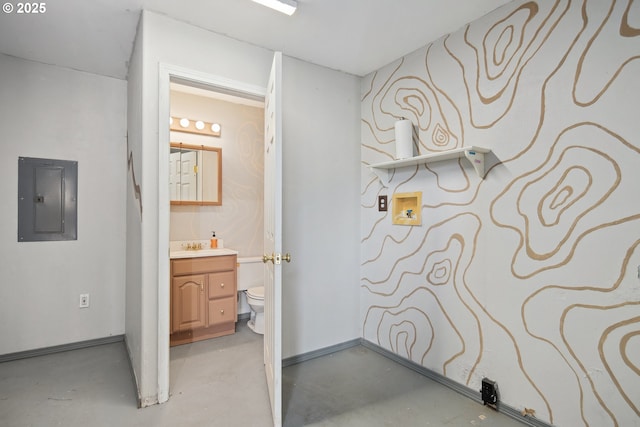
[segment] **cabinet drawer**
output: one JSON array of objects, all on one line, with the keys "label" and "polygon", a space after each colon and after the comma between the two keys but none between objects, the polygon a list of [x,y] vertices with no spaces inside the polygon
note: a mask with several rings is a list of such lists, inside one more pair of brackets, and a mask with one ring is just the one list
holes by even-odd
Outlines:
[{"label": "cabinet drawer", "polygon": [[209,300],[208,321],[208,326],[225,323],[235,323],[236,319],[236,298],[235,297],[229,297],[213,300]]},{"label": "cabinet drawer", "polygon": [[209,272],[233,270],[236,268],[236,255],[226,255],[224,256],[205,257],[195,258],[175,259],[171,261],[173,275],[180,275],[196,273],[205,273]]},{"label": "cabinet drawer", "polygon": [[208,274],[208,295],[209,299],[219,298],[229,296],[235,296],[236,292],[235,280],[235,271],[226,271],[224,272]]}]

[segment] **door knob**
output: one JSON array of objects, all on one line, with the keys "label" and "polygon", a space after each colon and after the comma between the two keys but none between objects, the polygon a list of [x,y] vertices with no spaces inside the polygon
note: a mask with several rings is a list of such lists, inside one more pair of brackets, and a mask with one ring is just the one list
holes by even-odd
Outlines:
[{"label": "door knob", "polygon": [[291,255],[288,253],[284,255],[282,255],[279,253],[274,253],[270,255],[263,255],[263,263],[268,263],[266,262],[270,261],[275,264],[280,264],[283,260],[287,262],[291,262]]}]

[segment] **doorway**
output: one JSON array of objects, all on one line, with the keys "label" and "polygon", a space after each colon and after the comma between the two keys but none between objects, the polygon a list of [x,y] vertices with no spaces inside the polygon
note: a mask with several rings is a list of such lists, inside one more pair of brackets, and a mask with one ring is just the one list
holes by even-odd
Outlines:
[{"label": "doorway", "polygon": [[[237,314],[240,319],[248,317],[250,312],[243,290],[262,285],[263,277],[263,265],[262,260],[264,224],[264,101],[218,92],[215,88],[199,87],[172,81],[170,85],[171,100],[170,105],[171,126],[170,137],[171,148],[170,159],[170,254],[180,251],[187,245],[197,245],[209,249],[209,238],[214,235],[217,248],[237,252]],[[217,174],[211,173],[211,162],[200,162],[200,153],[205,152],[196,148],[217,149],[221,160]],[[206,186],[219,188],[219,196],[215,201],[199,196],[208,193]],[[172,327],[179,322],[174,314]],[[193,313],[193,319],[197,321],[197,313]],[[198,251],[193,254],[202,254],[206,251]],[[197,312],[197,303],[192,309]],[[194,123],[202,129],[200,133]],[[210,132],[210,127],[217,131]]]},{"label": "doorway", "polygon": [[[160,125],[158,129],[159,133],[159,170],[158,175],[162,181],[165,176],[167,185],[160,185],[159,189],[158,266],[159,264],[158,279],[159,294],[158,299],[158,399],[161,404],[169,398],[170,379],[169,370],[170,354],[169,350],[170,294],[169,244],[171,237],[171,207],[170,202],[169,179],[170,149],[171,135],[168,126]],[[263,102],[265,92],[264,88],[219,78],[214,76],[161,64],[159,80],[159,124],[167,123],[171,114],[171,84],[178,84],[189,87],[194,91],[205,91],[214,92],[218,97],[233,96],[256,102]],[[209,207],[211,215],[215,214],[215,209],[220,210],[224,208],[226,200],[232,200],[223,190],[223,201],[221,206]],[[211,226],[210,222],[198,225],[196,232],[200,234],[200,227],[207,227],[207,234],[201,238],[207,238]],[[220,236],[228,247],[234,240]],[[198,217],[193,212],[185,214],[192,219]],[[225,132],[224,123],[221,123],[221,133]],[[225,153],[223,148],[223,159],[225,159]]]}]

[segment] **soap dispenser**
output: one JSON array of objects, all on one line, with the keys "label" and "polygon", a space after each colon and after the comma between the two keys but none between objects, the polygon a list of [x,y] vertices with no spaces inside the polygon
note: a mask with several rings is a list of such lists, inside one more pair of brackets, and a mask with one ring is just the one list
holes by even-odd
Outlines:
[{"label": "soap dispenser", "polygon": [[210,240],[210,248],[214,249],[218,247],[218,240],[216,237],[215,231],[212,231],[212,236]]}]

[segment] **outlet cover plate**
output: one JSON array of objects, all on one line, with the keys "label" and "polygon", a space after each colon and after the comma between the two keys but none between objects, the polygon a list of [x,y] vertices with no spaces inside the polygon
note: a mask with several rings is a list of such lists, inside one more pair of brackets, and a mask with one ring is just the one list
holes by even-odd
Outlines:
[{"label": "outlet cover plate", "polygon": [[382,212],[386,212],[388,209],[388,200],[386,195],[379,195],[378,198],[378,211]]},{"label": "outlet cover plate", "polygon": [[90,304],[89,294],[80,294],[79,301],[79,308],[88,308]]}]

